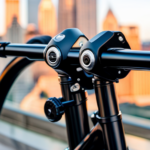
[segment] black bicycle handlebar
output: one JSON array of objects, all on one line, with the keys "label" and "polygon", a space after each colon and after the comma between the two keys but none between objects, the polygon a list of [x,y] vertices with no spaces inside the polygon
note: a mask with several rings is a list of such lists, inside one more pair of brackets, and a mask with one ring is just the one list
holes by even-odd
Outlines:
[{"label": "black bicycle handlebar", "polygon": [[[45,49],[47,45],[39,44],[8,44],[5,48],[3,52],[4,55],[7,56],[11,56],[26,57],[30,60],[42,60],[43,62],[44,58],[43,55],[44,49]],[[73,60],[74,61],[79,62],[78,57],[79,59],[79,49],[71,49],[69,53],[68,52],[68,57],[72,63]]]},{"label": "black bicycle handlebar", "polygon": [[[108,67],[133,70],[150,70],[150,51],[141,51],[125,49],[121,50],[112,49],[110,50],[102,53],[100,57],[101,62],[103,66],[104,67]],[[31,60],[44,60],[43,56],[43,52],[47,45],[35,44],[10,44],[5,47],[5,56],[11,56],[26,57]],[[79,55],[79,51],[72,48],[68,54],[68,58],[69,58],[71,62],[74,61],[78,61]]]},{"label": "black bicycle handlebar", "polygon": [[121,50],[117,50],[113,49],[114,50],[108,50],[107,52],[103,52],[100,57],[101,62],[104,67],[111,67],[119,69],[119,68],[121,69],[138,70],[150,70],[150,51],[141,51],[125,49]]},{"label": "black bicycle handlebar", "polygon": [[48,45],[36,44],[8,44],[5,48],[4,52],[3,52],[5,56],[17,56],[26,57],[31,60],[44,60],[43,56],[43,52],[45,48]]}]

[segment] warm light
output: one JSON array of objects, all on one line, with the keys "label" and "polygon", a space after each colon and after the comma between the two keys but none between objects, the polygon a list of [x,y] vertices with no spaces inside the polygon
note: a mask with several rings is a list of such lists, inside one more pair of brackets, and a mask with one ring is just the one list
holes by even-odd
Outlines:
[{"label": "warm light", "polygon": [[52,37],[56,35],[57,31],[57,24],[56,11],[54,6],[51,0],[42,0],[40,3],[38,11],[38,19],[39,31],[41,34],[48,35],[52,36]]}]

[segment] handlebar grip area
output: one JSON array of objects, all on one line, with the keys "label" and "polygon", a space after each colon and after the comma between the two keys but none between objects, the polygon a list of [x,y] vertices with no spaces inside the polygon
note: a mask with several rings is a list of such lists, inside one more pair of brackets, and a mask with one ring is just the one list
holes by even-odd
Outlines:
[{"label": "handlebar grip area", "polygon": [[101,63],[103,67],[110,67],[120,69],[138,70],[150,70],[150,51],[141,51],[125,49],[121,50],[117,50],[113,49],[114,50],[108,50],[107,52],[103,52],[100,57]]}]

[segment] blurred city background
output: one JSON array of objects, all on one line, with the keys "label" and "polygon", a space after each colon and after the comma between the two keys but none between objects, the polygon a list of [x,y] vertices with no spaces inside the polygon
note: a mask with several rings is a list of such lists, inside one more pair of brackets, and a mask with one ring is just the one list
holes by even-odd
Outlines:
[{"label": "blurred city background", "polygon": [[[0,41],[9,41],[12,43],[26,43],[31,37],[42,35],[48,35],[53,37],[62,31],[67,28],[78,28],[90,39],[98,33],[105,30],[122,31],[130,45],[132,50],[150,50],[150,8],[149,10],[150,0],[125,0],[127,1],[119,0],[0,0]],[[35,62],[35,63],[23,71],[12,87],[6,99],[5,106],[7,107],[11,106],[18,110],[25,111],[29,113],[37,115],[44,118],[44,103],[48,97],[60,97],[61,93],[57,73],[50,68],[45,62]],[[146,71],[131,71],[129,75],[115,84],[116,92],[120,108],[122,113],[130,117],[134,116],[139,118],[139,122],[150,121],[150,72]],[[96,101],[94,93],[94,90],[89,90],[87,104],[89,114],[97,109]],[[0,73],[12,58],[8,58],[6,59],[0,58]],[[63,125],[65,122],[64,117],[60,121]]]}]

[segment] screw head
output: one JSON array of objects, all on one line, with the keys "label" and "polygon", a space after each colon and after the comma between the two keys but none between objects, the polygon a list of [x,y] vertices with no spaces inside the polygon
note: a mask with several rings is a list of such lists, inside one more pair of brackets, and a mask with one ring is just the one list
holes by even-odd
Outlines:
[{"label": "screw head", "polygon": [[79,72],[83,70],[81,67],[79,67],[75,69],[77,70],[75,71]]},{"label": "screw head", "polygon": [[80,80],[80,78],[77,78],[78,83]]},{"label": "screw head", "polygon": [[92,79],[92,83],[94,83],[95,79],[93,77]]},{"label": "screw head", "polygon": [[80,48],[81,47],[83,46],[83,42],[82,40],[79,44]]},{"label": "screw head", "polygon": [[121,71],[119,69],[118,74],[121,74]]},{"label": "screw head", "polygon": [[121,43],[123,40],[124,40],[122,36],[119,36],[118,38]]}]

